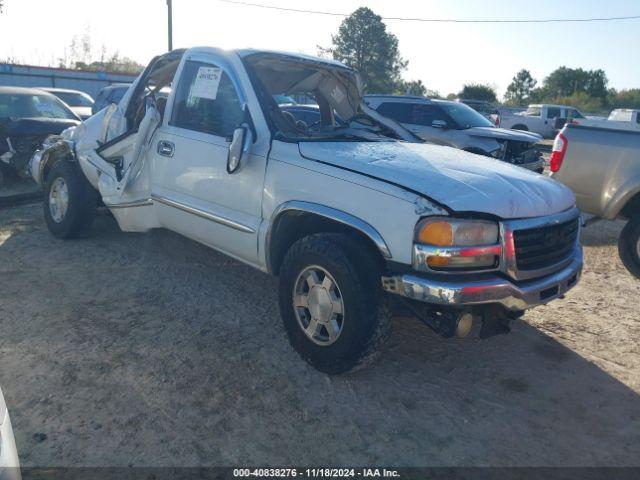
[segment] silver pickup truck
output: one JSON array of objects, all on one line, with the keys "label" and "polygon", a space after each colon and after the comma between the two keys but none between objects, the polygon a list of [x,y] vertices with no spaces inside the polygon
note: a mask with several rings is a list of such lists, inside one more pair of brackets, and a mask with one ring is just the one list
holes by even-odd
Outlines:
[{"label": "silver pickup truck", "polygon": [[555,139],[550,164],[553,178],[560,181],[571,188],[575,194],[578,207],[584,212],[595,215],[587,223],[603,219],[611,220],[621,218],[628,221],[621,233],[618,244],[620,257],[628,270],[640,279],[640,131],[624,129],[583,125],[567,124]]}]

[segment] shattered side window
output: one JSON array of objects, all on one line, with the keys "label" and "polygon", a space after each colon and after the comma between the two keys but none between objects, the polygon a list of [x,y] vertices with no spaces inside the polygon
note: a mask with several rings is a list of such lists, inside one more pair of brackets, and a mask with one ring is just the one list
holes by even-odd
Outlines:
[{"label": "shattered side window", "polygon": [[240,100],[233,84],[228,76],[221,68],[214,65],[195,61],[188,61],[185,65],[182,75],[179,81],[170,125],[196,131],[224,137],[229,137],[242,122],[243,118],[243,112]]}]

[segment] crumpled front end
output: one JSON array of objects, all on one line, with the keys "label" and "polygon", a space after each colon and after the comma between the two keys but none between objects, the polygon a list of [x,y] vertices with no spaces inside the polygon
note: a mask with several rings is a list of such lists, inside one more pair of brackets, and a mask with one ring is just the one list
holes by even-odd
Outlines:
[{"label": "crumpled front end", "polygon": [[507,140],[501,142],[501,148],[497,153],[496,158],[504,161],[539,173],[543,172],[545,164],[541,153],[536,147],[535,143],[524,141]]},{"label": "crumpled front end", "polygon": [[0,122],[0,161],[11,168],[22,178],[27,178],[30,172],[29,165],[34,152],[41,148],[42,143],[49,135],[61,133],[64,129],[78,124],[76,120],[41,118],[26,118],[14,119],[8,118]]},{"label": "crumpled front end", "polygon": [[69,139],[75,126],[63,131],[61,135],[50,135],[46,137],[39,148],[35,151],[28,164],[28,172],[33,179],[38,185],[43,186],[45,176],[46,166],[51,165],[60,159],[67,158],[74,158],[75,156],[73,145],[73,141]]}]

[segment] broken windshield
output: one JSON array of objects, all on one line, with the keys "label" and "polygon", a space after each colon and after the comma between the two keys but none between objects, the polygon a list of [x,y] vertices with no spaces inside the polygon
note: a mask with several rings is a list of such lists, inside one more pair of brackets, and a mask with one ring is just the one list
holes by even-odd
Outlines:
[{"label": "broken windshield", "polygon": [[[361,104],[362,93],[359,76],[356,71],[340,64],[310,57],[261,52],[249,55],[244,60],[260,99],[262,108],[275,136],[280,139],[294,141],[326,141],[331,140],[388,141],[399,137],[394,131],[363,110]],[[291,111],[291,104],[307,109],[312,115],[308,115],[304,118],[296,112]],[[286,98],[293,100],[287,105],[281,104],[276,100]]]}]

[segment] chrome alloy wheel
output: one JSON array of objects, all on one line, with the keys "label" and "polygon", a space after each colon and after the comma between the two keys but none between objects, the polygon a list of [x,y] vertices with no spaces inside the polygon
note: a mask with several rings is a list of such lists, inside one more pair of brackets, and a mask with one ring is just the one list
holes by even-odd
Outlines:
[{"label": "chrome alloy wheel", "polygon": [[342,331],[344,323],[344,302],[339,288],[333,277],[322,267],[316,265],[307,267],[299,273],[294,286],[293,295],[293,306],[297,321],[299,325],[310,340],[321,346],[328,346],[334,343],[339,337]]},{"label": "chrome alloy wheel", "polygon": [[64,179],[59,177],[54,180],[49,193],[49,209],[53,220],[57,223],[61,223],[65,216],[68,208],[69,200],[69,194],[67,185]]}]

